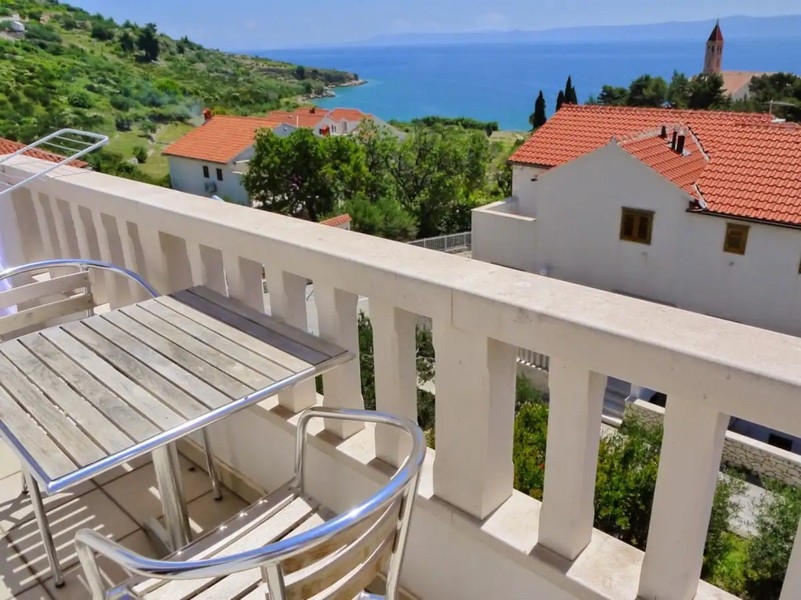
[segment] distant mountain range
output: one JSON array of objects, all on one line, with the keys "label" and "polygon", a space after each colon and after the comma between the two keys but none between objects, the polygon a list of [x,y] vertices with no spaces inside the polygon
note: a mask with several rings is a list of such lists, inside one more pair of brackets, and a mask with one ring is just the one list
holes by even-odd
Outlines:
[{"label": "distant mountain range", "polygon": [[[376,36],[350,45],[381,46],[477,44],[553,42],[573,43],[578,42],[590,42],[666,40],[696,40],[709,34],[714,25],[714,20],[618,26],[596,26],[550,29],[537,31],[525,30],[460,32],[452,33],[412,33]],[[801,15],[764,17],[732,16],[720,19],[725,39],[774,37],[801,40]]]}]

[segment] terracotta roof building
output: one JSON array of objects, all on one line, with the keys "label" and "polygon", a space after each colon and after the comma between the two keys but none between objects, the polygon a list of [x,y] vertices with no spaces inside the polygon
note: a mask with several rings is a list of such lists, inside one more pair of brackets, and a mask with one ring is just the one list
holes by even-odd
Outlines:
[{"label": "terracotta roof building", "polygon": [[[28,156],[51,162],[58,163],[65,159],[64,157],[57,154],[44,151],[37,149],[33,149],[24,154]],[[0,138],[0,156],[5,155],[12,154],[24,148],[25,144],[2,138]],[[89,166],[85,161],[77,160],[69,164],[78,168],[85,168]]]},{"label": "terracotta roof building", "polygon": [[725,43],[719,21],[715,25],[706,43],[703,74],[720,74],[723,79],[725,92],[735,100],[746,98],[750,93],[750,84],[754,78],[771,73],[766,72],[746,71],[723,71],[723,56]]}]

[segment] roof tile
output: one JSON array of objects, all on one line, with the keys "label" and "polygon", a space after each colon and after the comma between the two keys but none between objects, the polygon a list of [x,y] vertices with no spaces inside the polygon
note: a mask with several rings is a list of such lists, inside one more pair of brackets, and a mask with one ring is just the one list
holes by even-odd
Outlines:
[{"label": "roof tile", "polygon": [[193,130],[175,142],[164,150],[162,154],[222,164],[228,163],[248,148],[253,145],[257,131],[264,128],[273,129],[282,123],[269,118],[231,116],[227,115],[219,115],[213,117],[205,124]]}]

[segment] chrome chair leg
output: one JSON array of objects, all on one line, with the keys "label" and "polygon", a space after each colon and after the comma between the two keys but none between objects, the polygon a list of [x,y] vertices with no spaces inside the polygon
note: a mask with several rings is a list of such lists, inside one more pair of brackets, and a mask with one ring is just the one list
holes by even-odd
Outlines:
[{"label": "chrome chair leg", "polygon": [[55,546],[50,529],[38,484],[27,471],[25,475],[35,515],[53,577],[53,582],[56,587],[62,587],[64,583],[63,573],[57,555]]},{"label": "chrome chair leg", "polygon": [[22,488],[21,490],[22,494],[27,495],[29,491],[28,483],[27,480],[25,472],[21,472],[21,478]]},{"label": "chrome chair leg", "polygon": [[202,431],[203,443],[205,451],[208,474],[211,480],[213,491],[213,497],[216,501],[220,501],[223,497],[222,490],[222,486],[217,472],[212,453],[211,444],[207,430],[203,429]]}]

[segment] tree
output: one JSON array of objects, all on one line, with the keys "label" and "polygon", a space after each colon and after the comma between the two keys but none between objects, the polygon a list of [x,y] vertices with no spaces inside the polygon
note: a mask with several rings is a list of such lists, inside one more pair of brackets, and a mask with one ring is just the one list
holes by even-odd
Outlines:
[{"label": "tree", "polygon": [[535,107],[534,111],[529,118],[529,121],[532,126],[532,131],[535,130],[544,125],[547,120],[546,111],[546,102],[542,90],[540,90],[535,102]]},{"label": "tree", "polygon": [[597,103],[602,105],[615,106],[623,106],[628,103],[629,91],[627,88],[621,87],[615,87],[608,85],[604,85],[600,93],[597,98]]},{"label": "tree", "polygon": [[416,232],[415,219],[393,199],[385,197],[372,202],[364,195],[360,195],[344,202],[343,211],[352,217],[352,230],[388,239],[407,241],[414,239]]},{"label": "tree", "polygon": [[569,75],[567,79],[564,94],[564,102],[571,104],[578,104],[577,92],[575,88],[572,83],[572,76]]},{"label": "tree", "polygon": [[564,103],[565,101],[565,97],[564,92],[560,90],[557,97],[556,104],[556,111],[558,111]]},{"label": "tree", "polygon": [[689,83],[687,98],[688,107],[692,109],[717,109],[726,108],[730,102],[730,100],[725,91],[723,77],[718,73],[711,74],[701,74],[693,78]]},{"label": "tree", "polygon": [[92,24],[91,33],[91,37],[101,41],[106,41],[113,40],[115,36],[115,30],[114,26],[104,21],[96,21]]},{"label": "tree", "polygon": [[676,108],[686,108],[688,104],[689,88],[690,84],[689,80],[685,74],[674,70],[671,80],[668,86],[666,98],[671,105]]},{"label": "tree", "polygon": [[136,48],[136,42],[128,29],[124,30],[119,39],[119,42],[121,50],[126,53],[129,54],[134,52]]},{"label": "tree", "polygon": [[661,107],[666,101],[668,85],[666,81],[661,77],[653,77],[647,74],[639,77],[632,81],[630,85],[627,104],[630,106],[655,107]]},{"label": "tree", "polygon": [[298,65],[295,70],[295,75],[296,79],[300,80],[304,80],[306,77],[306,70],[304,66],[300,65]]},{"label": "tree", "polygon": [[137,41],[137,47],[143,54],[144,59],[151,62],[158,60],[160,52],[160,45],[157,32],[157,26],[153,23],[148,23],[140,32]]},{"label": "tree", "polygon": [[136,146],[133,150],[133,155],[136,159],[139,164],[143,164],[147,161],[148,153],[146,149],[142,146]]}]

